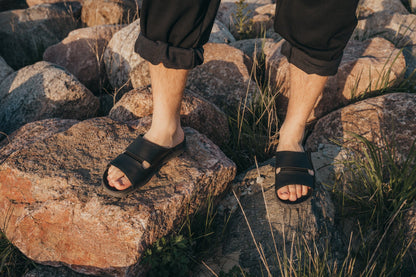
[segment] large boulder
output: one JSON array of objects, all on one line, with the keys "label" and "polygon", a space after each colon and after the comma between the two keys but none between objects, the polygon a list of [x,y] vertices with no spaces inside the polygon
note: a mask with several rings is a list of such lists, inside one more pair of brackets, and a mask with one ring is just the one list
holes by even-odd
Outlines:
[{"label": "large boulder", "polygon": [[412,14],[401,14],[397,13],[381,12],[360,20],[359,19],[355,32],[352,36],[362,40],[371,37],[377,36],[382,37],[392,42],[396,47],[401,48],[407,46],[412,46],[416,45],[416,28],[414,23],[416,19],[416,15]]},{"label": "large boulder", "polygon": [[43,52],[48,47],[61,41],[69,32],[77,27],[77,21],[81,8],[80,4],[76,2],[68,3],[48,4],[38,5],[27,9],[21,10],[6,11],[0,13],[0,54],[12,68],[17,69],[34,63],[42,59]]},{"label": "large boulder", "polygon": [[406,9],[401,0],[389,0],[385,1],[375,0],[360,0],[357,9],[357,13],[359,18],[363,18],[369,16],[379,13],[385,12],[393,14],[395,13],[404,14],[409,14],[408,10]]},{"label": "large boulder", "polygon": [[138,18],[139,12],[139,7],[136,0],[124,0],[122,1],[118,0],[83,0],[82,16],[81,17],[82,22],[88,26],[92,26],[110,24],[124,24],[132,22],[136,18]]},{"label": "large boulder", "polygon": [[9,75],[15,71],[5,62],[5,61],[1,56],[0,59],[0,83]]},{"label": "large boulder", "polygon": [[[257,168],[245,172],[238,176],[232,186],[235,196],[232,193],[219,203],[219,213],[225,212],[224,217],[231,213],[230,219],[227,226],[224,242],[216,255],[207,261],[208,266],[218,273],[222,270],[226,272],[235,265],[249,272],[251,276],[280,276],[278,257],[286,264],[284,257],[292,257],[293,261],[303,262],[308,253],[306,246],[316,249],[322,254],[325,242],[330,244],[332,249],[341,249],[341,241],[338,233],[334,226],[335,208],[328,193],[318,185],[313,197],[301,204],[292,205],[282,204],[277,198],[274,187],[274,158]],[[331,252],[332,258],[336,259],[343,254]],[[240,200],[241,208],[236,200],[236,195]],[[196,275],[199,276],[210,276],[206,268],[207,275]],[[265,262],[270,272],[264,267]],[[292,245],[296,245],[295,250]]]},{"label": "large boulder", "polygon": [[[350,40],[345,49],[344,54],[336,75],[329,77],[322,94],[320,98],[317,102],[308,120],[311,121],[321,117],[334,109],[344,106],[348,103],[370,92],[391,86],[396,81],[401,79],[406,67],[406,63],[403,55],[400,50],[395,48],[393,44],[382,38],[374,38],[364,41]],[[288,99],[289,71],[289,64],[287,58],[281,54],[281,47],[284,42],[284,40],[270,47],[270,46],[265,47],[266,61],[266,65],[272,86],[278,88],[282,92],[277,99],[280,108],[279,113],[283,116],[286,112]]]},{"label": "large boulder", "polygon": [[251,78],[252,60],[240,50],[225,44],[221,44],[207,43],[204,47],[204,63],[190,71],[188,76],[187,87],[216,105],[226,113],[235,115],[239,105],[243,106],[249,103],[258,93],[259,89],[257,85]]},{"label": "large boulder", "polygon": [[141,120],[129,125],[115,122],[108,118],[95,118],[75,124],[67,130],[39,140],[9,156],[7,160],[0,164],[0,222],[6,235],[26,256],[39,263],[54,265],[66,265],[75,270],[83,273],[119,276],[138,276],[144,272],[138,262],[145,249],[159,238],[169,233],[210,196],[216,196],[223,192],[229,182],[235,177],[236,167],[209,139],[190,128],[185,128],[187,147],[185,153],[166,164],[146,185],[128,197],[121,199],[108,196],[102,192],[100,186],[103,172],[109,161],[124,151],[125,147],[140,134],[144,133],[150,125]]},{"label": "large boulder", "polygon": [[306,148],[313,151],[312,156],[314,160],[314,165],[318,170],[317,175],[321,178],[321,182],[330,184],[334,182],[337,177],[342,171],[342,166],[340,162],[348,158],[348,148],[360,150],[362,146],[359,140],[355,139],[353,134],[357,134],[365,138],[379,147],[384,148],[388,145],[391,147],[395,147],[398,160],[402,160],[406,158],[412,145],[416,140],[416,99],[416,95],[411,93],[393,93],[367,99],[356,103],[335,111],[318,120],[311,134],[308,138],[306,144]]},{"label": "large boulder", "polygon": [[103,59],[103,54],[106,47],[115,32],[122,28],[119,26],[105,25],[79,29],[70,32],[64,40],[59,43],[49,47],[45,52],[43,56],[43,60],[65,67],[71,73],[78,78],[79,81],[92,91],[97,94],[105,87],[108,81],[105,71],[105,67]]},{"label": "large boulder", "polygon": [[104,62],[109,80],[113,88],[119,93],[127,92],[133,88],[139,88],[150,84],[150,76],[147,61],[134,51],[135,44],[140,32],[140,21],[136,19],[136,21],[117,32],[110,41],[104,53]]},{"label": "large boulder", "polygon": [[[180,112],[182,125],[191,127],[201,133],[205,135],[215,143],[220,146],[221,146],[228,142],[230,136],[227,116],[217,107],[191,91],[186,89],[183,98]],[[109,113],[109,117],[115,120],[124,121],[128,121],[152,115],[153,107],[151,88],[144,88],[142,89],[136,89],[124,94],[122,98],[117,102]]]},{"label": "large boulder", "polygon": [[85,119],[96,115],[99,105],[98,97],[96,97],[71,74],[58,66],[45,62],[39,62],[35,64],[21,69],[11,74],[1,83],[0,90],[0,131],[6,133],[10,133],[26,123],[48,118],[57,117],[71,119]]}]

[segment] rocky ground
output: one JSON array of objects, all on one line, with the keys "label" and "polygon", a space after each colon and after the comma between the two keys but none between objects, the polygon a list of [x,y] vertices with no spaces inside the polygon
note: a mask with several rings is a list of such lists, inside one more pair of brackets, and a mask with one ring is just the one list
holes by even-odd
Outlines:
[{"label": "rocky ground", "polygon": [[[309,119],[311,132],[306,141],[306,147],[311,150],[318,183],[312,199],[299,205],[286,206],[277,201],[274,191],[273,159],[242,169],[224,153],[235,137],[229,121],[241,112],[245,112],[264,95],[265,87],[274,94],[278,92],[275,102],[280,117],[284,116],[287,103],[288,60],[279,52],[283,41],[272,29],[275,10],[274,0],[222,1],[209,43],[205,45],[205,62],[190,72],[181,111],[181,119],[186,131],[188,146],[184,154],[168,163],[144,188],[122,200],[107,196],[100,191],[101,176],[108,162],[120,153],[136,135],[145,133],[150,124],[152,111],[150,78],[146,61],[132,50],[140,30],[140,0],[84,0],[67,2],[62,0],[32,0],[20,1],[0,0],[0,224],[2,232],[25,255],[39,265],[25,277],[56,276],[136,276],[145,274],[148,268],[139,263],[146,249],[160,238],[169,234],[210,197],[217,197],[219,214],[231,214],[224,240],[204,266],[194,269],[194,276],[208,276],[214,272],[227,271],[237,264],[254,276],[282,273],[275,258],[291,247],[300,232],[305,245],[315,246],[319,254],[330,242],[332,261],[341,261],[346,254],[344,221],[339,220],[339,200],[326,185],[335,183],[345,172],[341,165],[351,151],[361,149],[353,133],[361,136],[380,148],[395,145],[398,161],[405,161],[416,138],[416,89],[412,74],[416,67],[416,15],[409,12],[409,4],[396,0],[361,0],[357,12],[359,21],[356,30],[346,48],[338,73],[330,78]],[[406,271],[415,273],[416,240],[415,202],[403,211],[404,239],[410,243]],[[244,18],[237,18],[238,10],[243,11]],[[299,258],[307,249],[294,255]]]}]

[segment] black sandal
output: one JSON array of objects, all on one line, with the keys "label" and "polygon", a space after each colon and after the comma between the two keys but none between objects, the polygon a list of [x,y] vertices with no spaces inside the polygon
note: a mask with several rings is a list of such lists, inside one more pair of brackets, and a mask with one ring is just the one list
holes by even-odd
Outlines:
[{"label": "black sandal", "polygon": [[[147,183],[151,179],[153,175],[157,173],[161,167],[171,159],[180,155],[184,151],[186,144],[185,138],[181,143],[174,147],[170,148],[163,147],[151,142],[140,136],[135,140],[126,148],[125,152],[121,154],[109,163],[103,175],[102,185],[104,192],[112,196],[119,197],[123,197],[135,191]],[[107,180],[108,170],[111,165],[115,166],[122,171],[132,184],[131,186],[123,190],[119,190],[109,185]],[[145,161],[151,165],[147,168],[144,168],[141,164]]]},{"label": "black sandal", "polygon": [[[300,152],[284,151],[276,152],[275,179],[275,190],[277,198],[282,202],[286,204],[297,204],[305,201],[311,196],[313,191],[315,188],[315,173],[312,164],[309,152]],[[311,188],[308,193],[308,194],[297,199],[296,201],[284,200],[278,197],[277,190],[285,186],[295,184],[307,186]],[[276,171],[280,168],[279,172]]]}]

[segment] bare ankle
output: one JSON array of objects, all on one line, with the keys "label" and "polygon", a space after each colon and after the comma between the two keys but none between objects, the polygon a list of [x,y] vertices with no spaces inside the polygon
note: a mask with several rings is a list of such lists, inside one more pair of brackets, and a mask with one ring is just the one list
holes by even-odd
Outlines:
[{"label": "bare ankle", "polygon": [[179,125],[178,127],[174,129],[168,128],[157,128],[159,127],[154,128],[153,126],[149,130],[144,136],[147,139],[161,146],[166,147],[173,147],[183,141],[184,135],[183,129]]}]

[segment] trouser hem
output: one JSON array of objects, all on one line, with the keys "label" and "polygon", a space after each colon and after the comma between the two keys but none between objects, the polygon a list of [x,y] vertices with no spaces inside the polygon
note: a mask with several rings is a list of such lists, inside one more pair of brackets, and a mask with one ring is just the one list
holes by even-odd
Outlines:
[{"label": "trouser hem", "polygon": [[282,46],[281,53],[286,56],[289,62],[308,74],[316,74],[322,76],[331,76],[336,74],[342,58],[342,56],[336,59],[329,61],[320,60],[312,57],[305,53],[301,50],[292,46],[289,42],[285,41]]},{"label": "trouser hem", "polygon": [[141,33],[140,34],[135,45],[135,52],[139,54],[140,56],[154,65],[162,63],[165,67],[175,69],[185,69],[189,70],[203,63],[203,53],[204,51],[202,47],[194,48],[184,48],[176,47],[172,46],[167,43],[160,41],[153,41],[147,38]]}]

